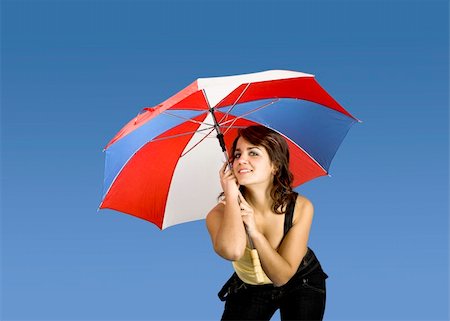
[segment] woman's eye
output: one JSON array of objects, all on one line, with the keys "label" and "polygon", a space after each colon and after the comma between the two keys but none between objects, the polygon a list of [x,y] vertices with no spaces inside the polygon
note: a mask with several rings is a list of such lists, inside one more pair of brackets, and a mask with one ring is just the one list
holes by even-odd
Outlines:
[{"label": "woman's eye", "polygon": [[240,154],[236,153],[234,156],[234,158],[239,158],[240,156]]},{"label": "woman's eye", "polygon": [[249,154],[252,156],[257,156],[259,155],[255,152],[251,151]]}]

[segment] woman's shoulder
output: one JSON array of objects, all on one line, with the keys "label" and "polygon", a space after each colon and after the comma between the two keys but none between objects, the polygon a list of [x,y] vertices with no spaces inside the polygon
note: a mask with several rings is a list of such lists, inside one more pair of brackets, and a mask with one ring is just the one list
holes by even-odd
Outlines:
[{"label": "woman's shoulder", "polygon": [[306,196],[299,194],[298,193],[296,200],[294,213],[293,222],[294,224],[298,221],[301,216],[306,215],[310,215],[312,216],[314,212],[314,208],[313,204]]},{"label": "woman's shoulder", "polygon": [[296,198],[296,205],[308,204],[308,203],[312,205],[312,202],[305,196],[301,194],[297,193]]},{"label": "woman's shoulder", "polygon": [[225,202],[225,199],[219,199],[217,203],[208,213],[206,217],[207,223],[212,217],[216,217],[218,215],[223,215]]}]

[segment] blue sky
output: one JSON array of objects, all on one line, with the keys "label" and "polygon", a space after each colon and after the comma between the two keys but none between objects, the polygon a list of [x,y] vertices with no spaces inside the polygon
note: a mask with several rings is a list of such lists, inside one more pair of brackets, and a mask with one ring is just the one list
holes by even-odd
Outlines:
[{"label": "blue sky", "polygon": [[218,320],[224,307],[215,295],[232,272],[231,264],[213,253],[203,220],[173,227],[162,232],[149,222],[108,210],[97,212],[103,190],[104,145],[143,107],[156,105],[200,77],[219,76],[286,68],[313,74],[325,89],[363,123],[353,126],[330,167],[331,177],[319,178],[297,189],[315,204],[315,216],[309,244],[316,253],[329,277],[325,320],[448,320],[449,280],[449,199],[448,98],[449,80],[449,1],[94,1],[1,1],[1,8],[1,320]]}]

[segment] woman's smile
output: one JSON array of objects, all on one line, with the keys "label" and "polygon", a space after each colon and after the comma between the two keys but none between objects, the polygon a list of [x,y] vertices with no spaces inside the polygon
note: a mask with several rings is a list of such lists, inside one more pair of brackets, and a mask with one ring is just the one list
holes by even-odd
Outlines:
[{"label": "woman's smile", "polygon": [[241,168],[243,169],[239,169],[238,172],[239,175],[244,175],[251,174],[253,171],[251,169],[245,168]]}]

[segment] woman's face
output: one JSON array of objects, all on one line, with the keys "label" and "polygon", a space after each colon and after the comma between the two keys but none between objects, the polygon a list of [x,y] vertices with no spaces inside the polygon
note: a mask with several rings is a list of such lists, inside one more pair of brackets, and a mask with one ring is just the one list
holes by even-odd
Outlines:
[{"label": "woman's face", "polygon": [[273,181],[273,171],[274,167],[271,162],[270,158],[266,149],[262,146],[257,146],[250,143],[240,136],[237,142],[236,149],[234,154],[233,169],[239,184],[244,186],[265,183],[271,184]]}]

